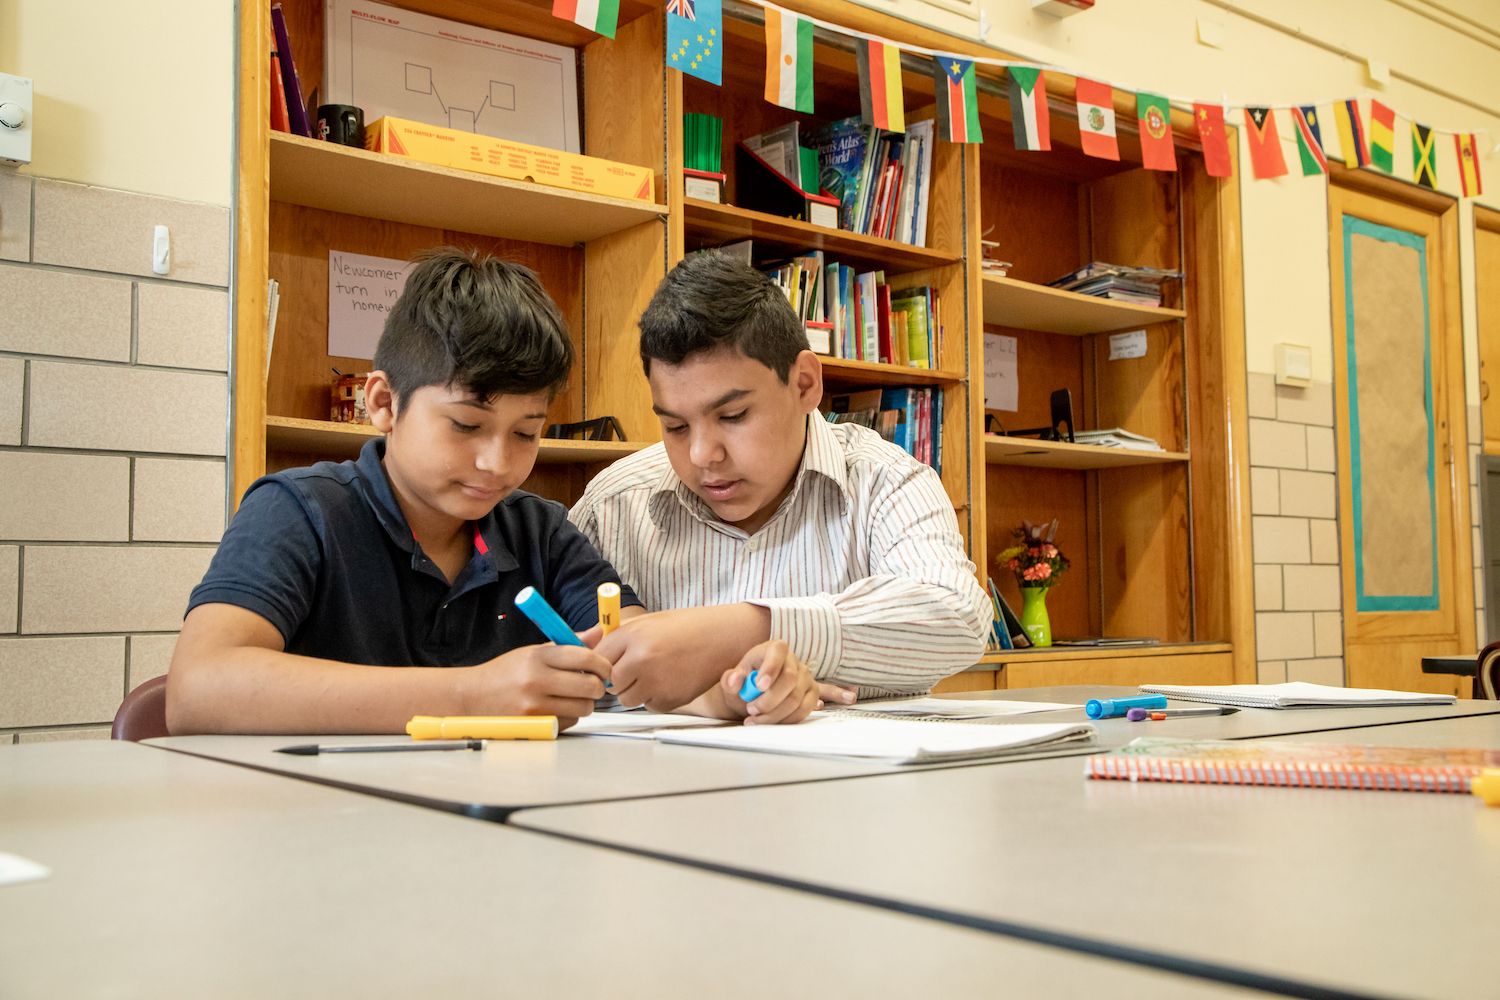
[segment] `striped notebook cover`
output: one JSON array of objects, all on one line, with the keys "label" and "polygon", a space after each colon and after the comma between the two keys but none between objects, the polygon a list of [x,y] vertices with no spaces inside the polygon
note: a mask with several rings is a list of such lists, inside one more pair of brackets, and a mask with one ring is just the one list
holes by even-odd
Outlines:
[{"label": "striped notebook cover", "polygon": [[1142,737],[1111,753],[1088,757],[1084,769],[1090,778],[1101,779],[1377,790],[1470,793],[1472,780],[1484,769],[1500,767],[1500,751],[1475,749],[1409,748],[1260,741],[1214,741]]}]

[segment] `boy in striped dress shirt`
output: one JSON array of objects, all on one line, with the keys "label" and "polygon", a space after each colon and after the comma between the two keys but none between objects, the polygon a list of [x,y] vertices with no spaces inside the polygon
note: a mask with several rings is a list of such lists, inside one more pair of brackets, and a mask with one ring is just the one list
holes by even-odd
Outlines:
[{"label": "boy in striped dress shirt", "polygon": [[[849,703],[858,695],[925,693],[937,681],[972,664],[983,652],[992,609],[965,551],[951,503],[934,471],[866,427],[828,424],[817,411],[823,392],[820,363],[784,294],[753,268],[713,253],[690,255],[665,278],[641,319],[641,354],[664,441],[620,461],[595,478],[569,516],[651,612],[634,618],[599,643],[622,702],[768,722],[797,722],[822,701]],[[776,679],[776,697],[740,702],[736,693],[743,678],[756,668]]]}]

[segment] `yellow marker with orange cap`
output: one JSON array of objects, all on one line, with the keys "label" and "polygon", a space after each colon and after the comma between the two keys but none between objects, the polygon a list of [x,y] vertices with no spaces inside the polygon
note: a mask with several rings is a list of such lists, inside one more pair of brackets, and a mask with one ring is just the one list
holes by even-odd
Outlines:
[{"label": "yellow marker with orange cap", "polygon": [[1472,779],[1472,792],[1482,798],[1488,807],[1500,807],[1500,769],[1492,768],[1485,768],[1479,777]]},{"label": "yellow marker with orange cap", "polygon": [[406,731],[414,740],[445,739],[556,740],[560,729],[556,716],[486,717],[440,717],[416,716],[407,724]]}]

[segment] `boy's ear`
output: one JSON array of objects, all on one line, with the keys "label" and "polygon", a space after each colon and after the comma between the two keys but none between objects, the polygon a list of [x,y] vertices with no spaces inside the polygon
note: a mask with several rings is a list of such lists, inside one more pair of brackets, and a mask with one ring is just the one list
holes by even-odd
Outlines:
[{"label": "boy's ear", "polygon": [[817,409],[822,401],[823,389],[821,363],[817,355],[809,349],[799,353],[789,372],[789,382],[796,389],[799,401],[804,413],[810,413]]},{"label": "boy's ear", "polygon": [[396,397],[387,375],[383,370],[370,373],[365,391],[367,413],[373,425],[383,434],[389,434],[396,423],[397,411]]}]

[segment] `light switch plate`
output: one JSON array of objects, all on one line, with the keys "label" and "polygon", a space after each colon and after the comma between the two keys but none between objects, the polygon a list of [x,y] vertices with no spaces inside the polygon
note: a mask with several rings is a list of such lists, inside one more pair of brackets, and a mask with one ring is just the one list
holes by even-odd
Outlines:
[{"label": "light switch plate", "polygon": [[1276,370],[1275,379],[1276,384],[1297,387],[1305,387],[1311,384],[1311,351],[1309,347],[1287,344],[1276,344],[1274,350]]},{"label": "light switch plate", "polygon": [[0,73],[0,105],[11,104],[20,107],[24,120],[18,129],[0,125],[0,161],[14,166],[31,163],[33,94],[32,79]]}]

